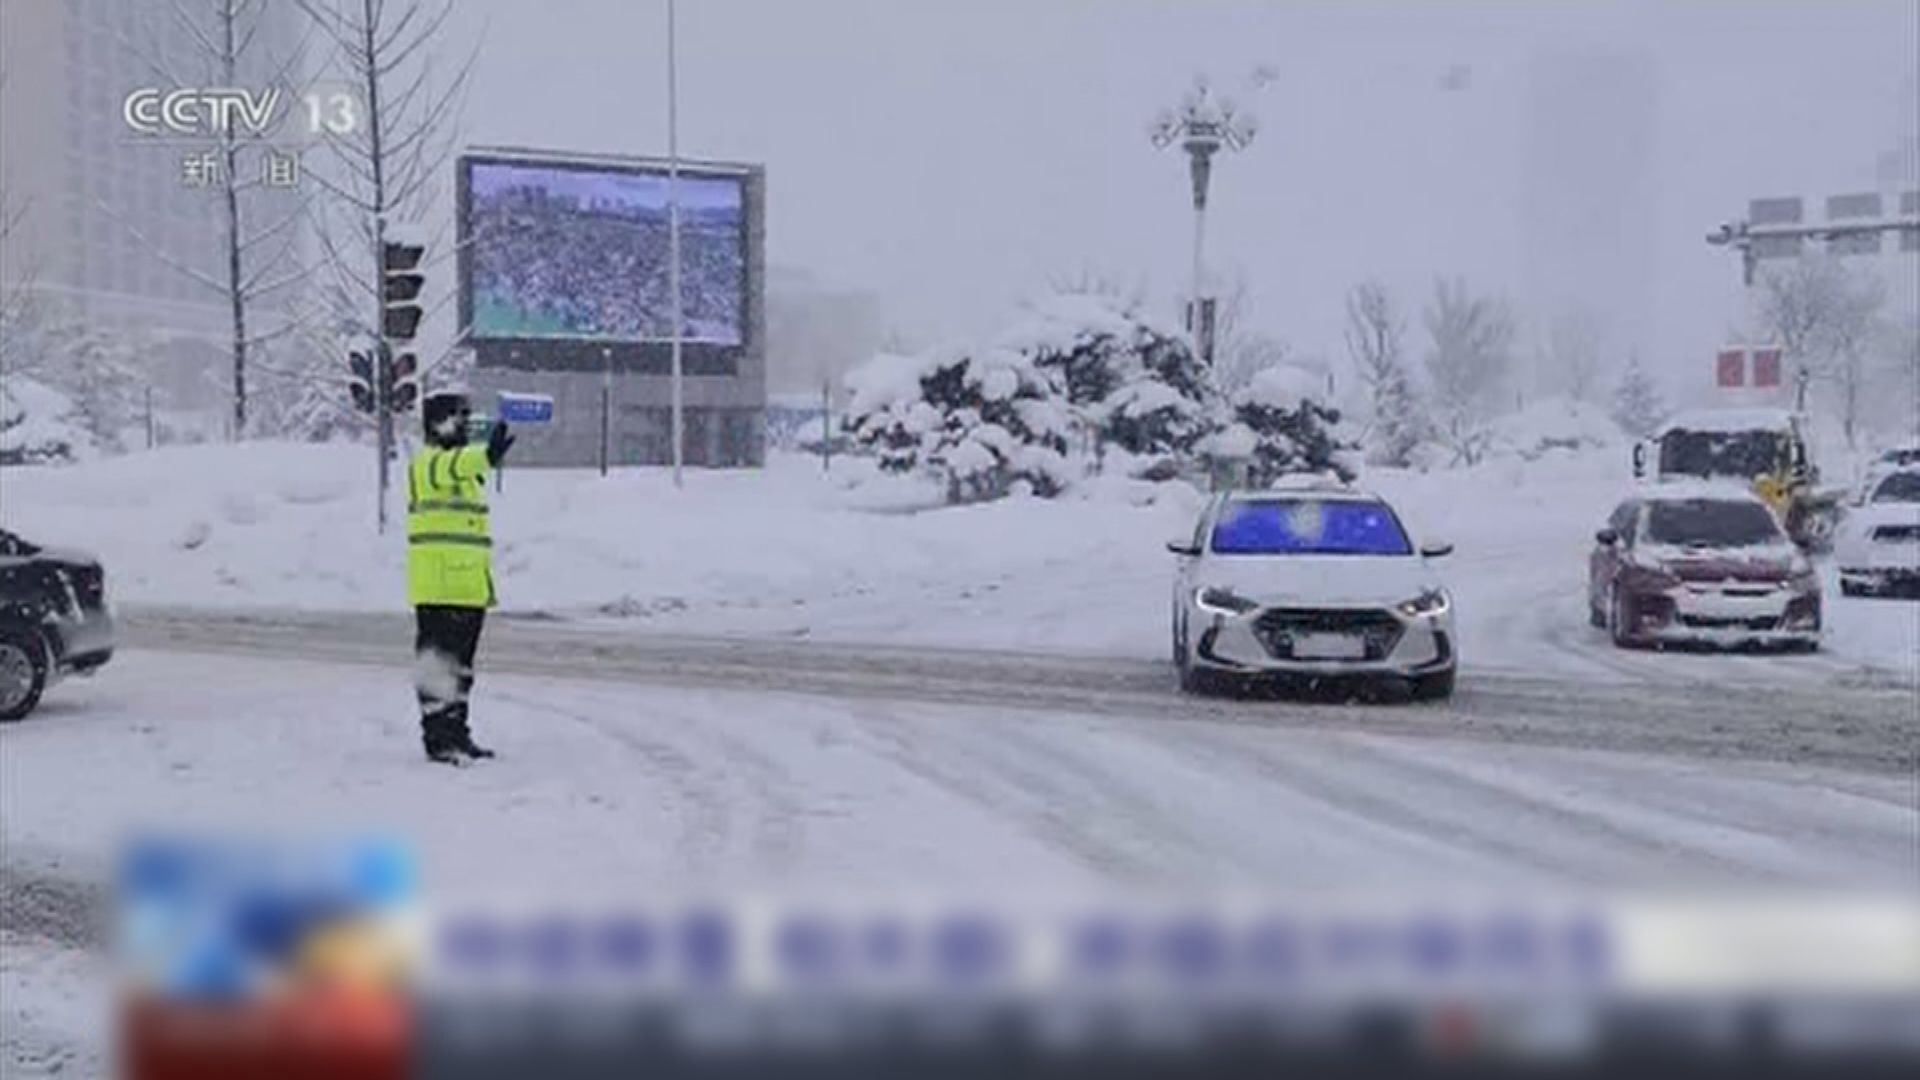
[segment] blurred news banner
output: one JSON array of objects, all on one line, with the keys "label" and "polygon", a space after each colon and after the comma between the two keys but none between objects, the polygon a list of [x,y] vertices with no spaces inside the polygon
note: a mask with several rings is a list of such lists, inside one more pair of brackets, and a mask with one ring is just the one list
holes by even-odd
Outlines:
[{"label": "blurred news banner", "polygon": [[1456,1070],[1464,1064],[1642,1074],[1654,1064],[1860,1072],[1920,1064],[1920,908],[1914,896],[1746,891],[1737,895],[1173,893],[1138,890],[1024,895],[1011,885],[970,897],[933,891],[641,896],[616,903],[559,895],[432,900],[405,845],[385,838],[286,842],[168,836],[130,844],[120,870],[120,943],[125,969],[119,1050],[124,1074],[142,1080],[243,1077],[478,1078],[804,1074],[884,1076],[1157,1072],[1269,1075],[1281,1065]]}]

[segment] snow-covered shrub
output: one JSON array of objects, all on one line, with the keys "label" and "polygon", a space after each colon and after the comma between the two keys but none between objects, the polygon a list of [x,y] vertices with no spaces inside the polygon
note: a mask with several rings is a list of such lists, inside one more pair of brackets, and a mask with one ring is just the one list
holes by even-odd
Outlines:
[{"label": "snow-covered shrub", "polygon": [[1005,349],[980,350],[942,349],[915,356],[882,355],[850,374],[847,381],[854,394],[845,428],[856,443],[877,453],[882,470],[894,473],[921,472],[942,481],[950,502],[966,502],[1001,497],[1023,480],[1035,495],[1049,498],[1065,489],[1073,473],[1067,458],[1071,411],[1025,355]]},{"label": "snow-covered shrub", "polygon": [[9,374],[0,379],[0,465],[65,463],[91,456],[93,442],[85,427],[77,419],[75,406],[67,396],[37,380],[16,374]]},{"label": "snow-covered shrub", "polygon": [[1214,396],[1208,371],[1195,355],[1184,332],[1149,317],[1136,303],[1103,293],[1061,293],[1033,305],[1028,318],[999,338],[1000,347],[1025,355],[1070,407],[1078,426],[1092,434],[1100,451],[1113,447],[1146,460],[1142,467],[1153,468],[1157,459],[1188,455],[1213,426],[1208,413]]},{"label": "snow-covered shrub", "polygon": [[1245,459],[1247,486],[1264,488],[1283,475],[1295,473],[1333,473],[1350,482],[1357,474],[1352,444],[1341,439],[1336,429],[1341,419],[1340,411],[1324,403],[1322,384],[1312,374],[1287,364],[1262,370],[1232,403],[1231,420],[1205,442],[1204,453],[1216,459]]}]

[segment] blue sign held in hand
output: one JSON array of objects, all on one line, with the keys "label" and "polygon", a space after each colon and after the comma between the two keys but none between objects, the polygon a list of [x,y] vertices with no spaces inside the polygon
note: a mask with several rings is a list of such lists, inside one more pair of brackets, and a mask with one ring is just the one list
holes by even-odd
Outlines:
[{"label": "blue sign held in hand", "polygon": [[551,396],[540,394],[504,392],[498,394],[498,418],[512,424],[545,424],[553,421],[554,405]]}]

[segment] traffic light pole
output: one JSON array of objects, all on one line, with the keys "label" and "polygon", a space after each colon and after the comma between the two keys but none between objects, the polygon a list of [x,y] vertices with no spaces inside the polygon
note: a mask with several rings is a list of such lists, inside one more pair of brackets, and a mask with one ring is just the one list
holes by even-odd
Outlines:
[{"label": "traffic light pole", "polygon": [[1888,217],[1830,222],[1823,224],[1768,224],[1756,225],[1744,220],[1724,223],[1705,237],[1710,245],[1726,247],[1739,253],[1742,259],[1743,281],[1749,288],[1753,285],[1761,256],[1753,247],[1754,241],[1770,239],[1814,240],[1829,242],[1849,237],[1887,233],[1920,232],[1920,215],[1897,215]]}]

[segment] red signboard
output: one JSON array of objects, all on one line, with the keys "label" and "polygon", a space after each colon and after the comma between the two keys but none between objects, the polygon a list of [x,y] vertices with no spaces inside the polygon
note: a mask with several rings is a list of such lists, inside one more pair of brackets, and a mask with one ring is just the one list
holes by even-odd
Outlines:
[{"label": "red signboard", "polygon": [[1757,387],[1777,387],[1781,384],[1782,350],[1776,347],[1754,349],[1753,361],[1752,384]]},{"label": "red signboard", "polygon": [[1745,386],[1745,349],[1723,349],[1717,354],[1716,375],[1716,385],[1723,388]]}]

